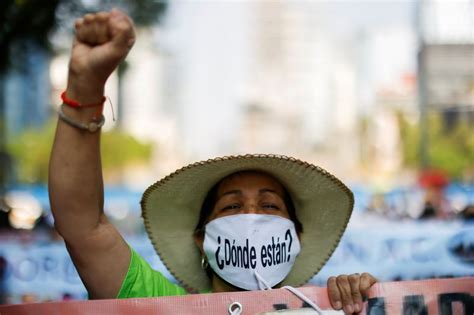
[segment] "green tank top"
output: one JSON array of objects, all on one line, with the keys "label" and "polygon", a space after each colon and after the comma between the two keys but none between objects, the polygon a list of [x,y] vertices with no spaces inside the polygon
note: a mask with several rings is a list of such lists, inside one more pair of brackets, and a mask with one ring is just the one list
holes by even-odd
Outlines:
[{"label": "green tank top", "polygon": [[130,246],[131,252],[131,258],[129,268],[123,282],[120,290],[116,298],[130,298],[151,297],[170,296],[185,295],[187,294],[186,290],[178,285],[173,283],[165,277],[159,272],[152,269],[150,265],[134,250]]}]

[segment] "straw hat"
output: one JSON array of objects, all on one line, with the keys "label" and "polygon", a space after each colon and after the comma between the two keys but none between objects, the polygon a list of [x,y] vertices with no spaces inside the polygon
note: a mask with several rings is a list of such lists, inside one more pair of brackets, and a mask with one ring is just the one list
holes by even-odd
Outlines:
[{"label": "straw hat", "polygon": [[211,289],[211,282],[205,271],[201,267],[201,256],[193,238],[194,229],[198,221],[202,204],[209,190],[223,178],[233,173],[246,170],[262,171],[271,174],[285,186],[293,199],[297,216],[303,225],[304,231],[301,235],[301,251],[290,273],[284,281],[283,285],[301,286],[308,281],[322,268],[337,246],[350,218],[354,202],[353,194],[340,180],[321,168],[290,157],[275,155],[258,154],[217,158],[199,162],[183,167],[152,185],[144,192],[141,202],[143,216],[147,233],[156,251],[167,268],[181,284],[190,292],[203,292]]}]

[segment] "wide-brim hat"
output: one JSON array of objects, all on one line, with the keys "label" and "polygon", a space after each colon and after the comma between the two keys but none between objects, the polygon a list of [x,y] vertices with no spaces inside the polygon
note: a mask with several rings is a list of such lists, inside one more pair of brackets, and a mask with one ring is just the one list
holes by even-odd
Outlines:
[{"label": "wide-brim hat", "polygon": [[321,168],[300,160],[280,155],[253,154],[251,155],[231,156],[212,159],[191,164],[176,171],[150,186],[144,193],[141,201],[142,213],[147,233],[156,251],[164,264],[175,278],[190,292],[203,292],[211,289],[211,283],[206,271],[201,268],[201,254],[193,239],[194,230],[198,222],[203,201],[211,188],[223,178],[236,172],[248,170],[261,171],[270,174],[280,181],[288,191],[295,205],[296,215],[304,227],[300,237],[301,250],[291,271],[282,284],[294,286],[301,286],[310,280],[323,266],[336,248],[347,225],[353,208],[354,201],[352,192],[337,178]]}]

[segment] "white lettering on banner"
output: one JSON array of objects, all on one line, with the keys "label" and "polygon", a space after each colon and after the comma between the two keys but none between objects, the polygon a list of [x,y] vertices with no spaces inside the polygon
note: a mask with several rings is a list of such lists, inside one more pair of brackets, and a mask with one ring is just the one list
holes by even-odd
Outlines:
[{"label": "white lettering on banner", "polygon": [[[381,281],[448,276],[460,277],[474,275],[474,224],[464,225],[453,223],[434,224],[433,222],[374,225],[371,229],[361,228],[350,228],[345,234],[334,254],[311,283],[325,286],[328,276],[365,271],[372,273]],[[0,255],[8,262],[4,277],[0,284],[7,293],[17,295],[32,293],[42,297],[55,299],[66,292],[77,297],[86,297],[86,291],[62,242],[31,244],[4,241],[0,245]],[[127,240],[153,267],[167,276],[172,277],[160,261],[148,239],[145,236]],[[288,254],[288,240],[286,240],[287,248]],[[241,246],[246,246],[245,242]]]},{"label": "white lettering on banner", "polygon": [[346,231],[338,247],[330,259],[317,275],[310,283],[320,285],[325,285],[328,277],[339,274],[349,274],[364,271],[372,273],[381,281],[420,279],[439,277],[458,277],[474,275],[474,224],[463,224],[459,222],[412,222],[400,224],[394,224],[382,223],[374,226],[370,229],[360,229],[352,228]]}]

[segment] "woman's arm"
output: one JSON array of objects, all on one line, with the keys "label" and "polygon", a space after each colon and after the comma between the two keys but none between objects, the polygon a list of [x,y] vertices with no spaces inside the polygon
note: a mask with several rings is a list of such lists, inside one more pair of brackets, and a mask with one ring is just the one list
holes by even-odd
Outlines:
[{"label": "woman's arm", "polygon": [[[114,298],[118,292],[129,265],[130,253],[128,246],[118,232],[108,221],[103,212],[103,184],[100,153],[100,131],[94,132],[84,131],[59,120],[58,122],[50,161],[49,176],[49,191],[51,207],[54,216],[56,229],[65,240],[68,251],[91,298]],[[76,32],[70,60],[68,82],[66,96],[83,104],[99,104],[103,96],[105,83],[108,77],[125,57],[132,46],[135,38],[133,24],[127,16],[118,10],[93,14],[88,14],[77,20],[75,26]],[[79,122],[89,123],[96,112],[98,107],[77,109],[64,106],[64,114]]]}]

